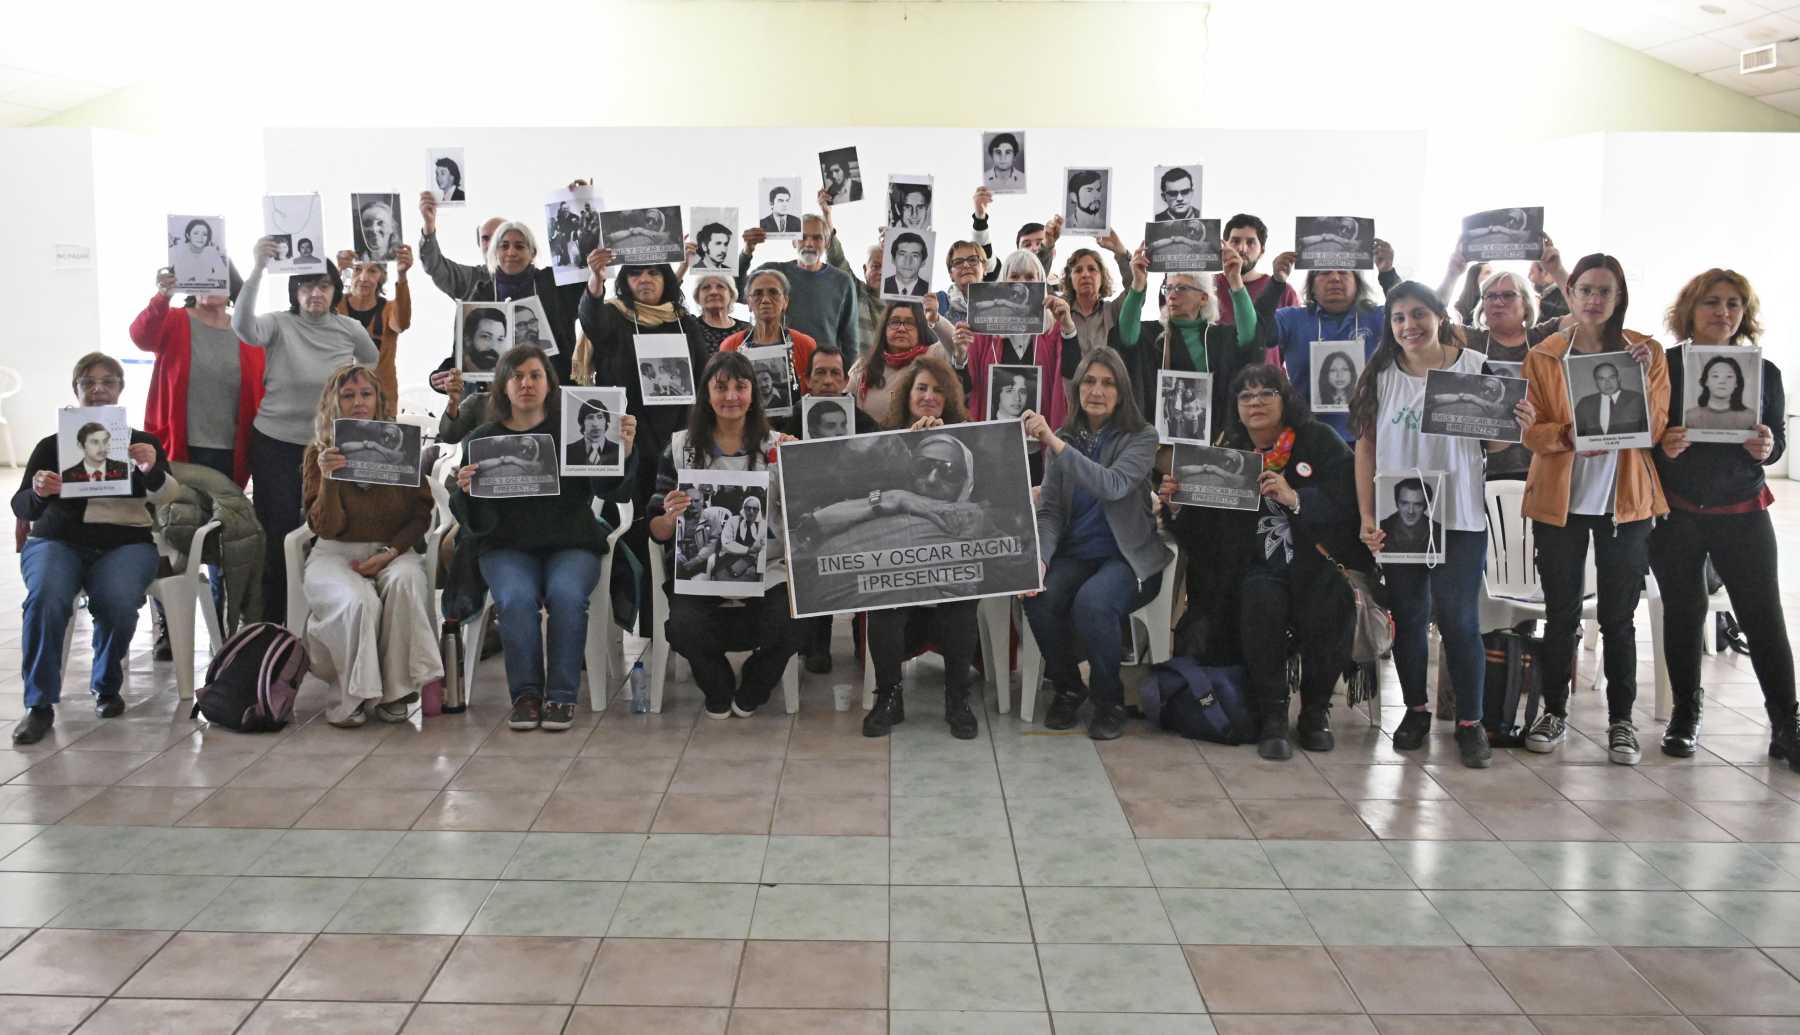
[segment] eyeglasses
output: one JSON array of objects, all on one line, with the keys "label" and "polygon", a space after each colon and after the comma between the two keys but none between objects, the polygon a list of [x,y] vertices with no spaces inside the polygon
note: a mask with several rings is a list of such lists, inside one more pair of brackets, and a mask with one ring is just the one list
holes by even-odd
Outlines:
[{"label": "eyeglasses", "polygon": [[898,318],[889,319],[889,328],[903,328],[916,330],[917,326],[916,322],[909,317],[904,319]]},{"label": "eyeglasses", "polygon": [[1275,389],[1264,388],[1246,390],[1239,393],[1236,398],[1240,404],[1247,404],[1276,399],[1281,396],[1281,392]]},{"label": "eyeglasses", "polygon": [[1575,288],[1575,294],[1581,298],[1604,299],[1611,297],[1613,293],[1613,289],[1609,287],[1598,288],[1584,285]]},{"label": "eyeglasses", "polygon": [[923,480],[934,476],[942,480],[960,482],[961,474],[958,464],[954,461],[921,457],[914,460],[912,466],[912,472],[914,480]]},{"label": "eyeglasses", "polygon": [[952,259],[949,264],[951,268],[975,267],[981,264],[981,257],[975,256],[967,256],[960,258]]},{"label": "eyeglasses", "polygon": [[1517,291],[1500,291],[1498,292],[1490,292],[1483,295],[1484,301],[1490,303],[1510,303],[1517,300],[1521,297]]},{"label": "eyeglasses", "polygon": [[110,377],[97,379],[91,378],[81,378],[75,383],[78,388],[85,391],[101,387],[112,389],[122,388],[123,383],[122,379]]},{"label": "eyeglasses", "polygon": [[1166,286],[1166,293],[1172,295],[1178,294],[1195,293],[1195,292],[1204,293],[1204,289],[1196,286],[1180,284]]}]

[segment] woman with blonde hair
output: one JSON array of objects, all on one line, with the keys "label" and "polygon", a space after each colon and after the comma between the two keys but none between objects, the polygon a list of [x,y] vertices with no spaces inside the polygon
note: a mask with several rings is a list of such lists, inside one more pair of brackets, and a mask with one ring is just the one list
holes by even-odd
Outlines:
[{"label": "woman with blonde hair", "polygon": [[347,728],[363,725],[371,711],[384,722],[404,722],[421,686],[444,677],[429,577],[417,546],[430,526],[435,503],[428,485],[376,485],[334,480],[332,476],[349,462],[333,440],[336,419],[377,420],[389,404],[372,367],[351,363],[337,369],[326,381],[315,412],[313,439],[304,452],[303,503],[308,526],[318,537],[304,567],[303,586],[308,606],[306,638],[315,673],[334,681],[335,695],[325,712],[329,724]]}]

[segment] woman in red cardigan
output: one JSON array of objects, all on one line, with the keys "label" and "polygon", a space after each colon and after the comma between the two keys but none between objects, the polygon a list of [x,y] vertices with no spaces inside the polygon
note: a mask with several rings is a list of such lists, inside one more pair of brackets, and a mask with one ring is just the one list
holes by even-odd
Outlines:
[{"label": "woman in red cardigan", "polygon": [[[967,370],[971,383],[969,407],[973,420],[987,420],[988,368],[997,364],[1036,365],[1043,369],[1041,405],[1036,409],[1054,426],[1061,426],[1067,415],[1066,382],[1072,375],[1083,353],[1068,303],[1056,294],[1047,294],[1045,304],[1048,315],[1044,332],[1034,335],[1005,335],[972,334],[965,323],[956,326],[957,345],[967,347]],[[1000,275],[1005,281],[1044,282],[1046,273],[1037,256],[1024,249],[1012,253],[1005,261]]]},{"label": "woman in red cardigan", "polygon": [[158,276],[157,292],[130,326],[130,338],[139,349],[156,355],[143,423],[144,429],[163,444],[170,461],[202,464],[232,478],[242,488],[249,480],[249,433],[263,396],[264,352],[242,343],[231,329],[226,297],[192,298],[183,312],[170,313],[174,274],[166,271]]}]

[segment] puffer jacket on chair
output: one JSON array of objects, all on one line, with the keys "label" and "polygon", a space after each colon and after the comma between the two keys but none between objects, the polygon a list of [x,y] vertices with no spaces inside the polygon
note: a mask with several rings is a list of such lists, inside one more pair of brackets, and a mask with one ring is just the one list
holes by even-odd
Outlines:
[{"label": "puffer jacket on chair", "polygon": [[221,524],[220,535],[210,540],[203,562],[221,565],[226,583],[226,614],[220,616],[226,634],[245,623],[259,621],[263,612],[261,589],[265,535],[247,495],[229,478],[203,465],[171,462],[170,469],[181,486],[176,498],[155,508],[154,527],[173,548],[185,554],[198,528],[216,518]]}]

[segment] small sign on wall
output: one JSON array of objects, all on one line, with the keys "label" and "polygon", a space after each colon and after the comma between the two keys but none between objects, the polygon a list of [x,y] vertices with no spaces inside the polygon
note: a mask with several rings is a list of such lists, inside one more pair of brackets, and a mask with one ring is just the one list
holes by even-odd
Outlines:
[{"label": "small sign on wall", "polygon": [[93,249],[90,244],[58,243],[53,246],[54,250],[52,268],[60,270],[90,269],[94,268]]}]

